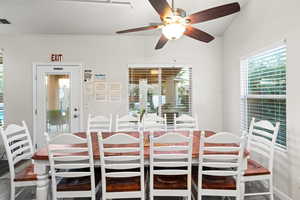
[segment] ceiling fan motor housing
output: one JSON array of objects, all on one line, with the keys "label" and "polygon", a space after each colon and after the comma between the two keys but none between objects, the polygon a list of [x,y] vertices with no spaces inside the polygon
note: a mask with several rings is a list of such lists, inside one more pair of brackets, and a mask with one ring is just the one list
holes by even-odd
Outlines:
[{"label": "ceiling fan motor housing", "polygon": [[174,8],[174,14],[175,16],[179,16],[183,18],[187,16],[186,13],[186,11],[180,8],[176,8],[175,10]]}]

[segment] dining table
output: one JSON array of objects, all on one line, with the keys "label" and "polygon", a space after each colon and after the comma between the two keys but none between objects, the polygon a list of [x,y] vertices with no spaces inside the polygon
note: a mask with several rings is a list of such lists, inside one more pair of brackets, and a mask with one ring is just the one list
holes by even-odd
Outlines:
[{"label": "dining table", "polygon": [[[32,158],[34,161],[35,169],[34,169],[37,176],[37,180],[36,195],[37,199],[42,200],[46,200],[48,195],[48,191],[49,183],[48,179],[49,175],[49,170],[50,166],[48,154],[48,150],[47,146],[41,148],[36,151]],[[200,146],[200,139],[201,131],[192,131],[193,137],[192,160],[192,165],[198,165],[199,154]],[[93,151],[94,163],[95,167],[100,167],[100,154],[97,133],[91,133],[92,145]],[[150,132],[143,132],[144,140],[144,161],[145,165],[149,165],[149,159],[150,151],[149,142],[149,138]],[[244,154],[243,164],[243,168],[246,169],[247,167],[247,160],[249,156],[249,152],[246,150]],[[103,137],[107,137],[118,132],[103,132]],[[206,137],[214,135],[216,133],[213,131],[205,131]],[[81,132],[77,133],[73,133],[81,137],[86,137],[86,132]],[[126,133],[138,137],[139,132],[128,132]],[[163,132],[159,132],[155,134],[163,134]],[[225,146],[231,144],[219,144]],[[188,132],[182,132],[184,134]],[[231,153],[236,153],[235,151]]]}]

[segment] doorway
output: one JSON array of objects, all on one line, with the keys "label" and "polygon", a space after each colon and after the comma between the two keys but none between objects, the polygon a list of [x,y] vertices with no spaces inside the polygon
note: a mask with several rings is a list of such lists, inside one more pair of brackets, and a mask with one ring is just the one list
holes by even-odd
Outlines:
[{"label": "doorway", "polygon": [[44,146],[46,142],[44,134],[46,132],[53,136],[60,133],[75,133],[80,131],[82,117],[82,84],[81,80],[82,70],[82,65],[66,65],[62,64],[58,65],[44,64],[39,64],[34,66],[35,77],[34,86],[34,98],[35,102],[34,107],[34,141],[37,148]]}]

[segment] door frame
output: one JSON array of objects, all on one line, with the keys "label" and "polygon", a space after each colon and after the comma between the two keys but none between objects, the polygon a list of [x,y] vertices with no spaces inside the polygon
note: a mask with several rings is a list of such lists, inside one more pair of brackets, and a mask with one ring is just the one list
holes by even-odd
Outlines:
[{"label": "door frame", "polygon": [[83,127],[83,117],[84,119],[83,111],[84,107],[83,106],[83,80],[82,82],[83,76],[83,64],[81,63],[66,63],[55,62],[51,63],[33,63],[33,88],[33,107],[32,111],[33,117],[33,144],[35,149],[37,146],[37,140],[36,142],[37,137],[36,133],[37,117],[37,73],[37,67],[41,65],[49,67],[53,67],[57,66],[57,67],[61,66],[66,67],[78,66],[80,69],[80,80],[79,78],[80,84],[80,92],[79,90],[80,96],[80,103],[81,109],[79,109],[80,121],[79,131],[82,131]]}]

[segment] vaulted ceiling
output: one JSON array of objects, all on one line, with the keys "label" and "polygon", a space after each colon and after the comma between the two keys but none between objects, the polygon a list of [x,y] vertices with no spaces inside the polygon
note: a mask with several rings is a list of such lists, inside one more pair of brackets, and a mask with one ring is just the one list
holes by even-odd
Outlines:
[{"label": "vaulted ceiling", "polygon": [[[149,25],[150,22],[160,22],[158,15],[147,0],[118,0],[121,1],[131,1],[133,6],[107,4],[86,2],[74,2],[58,0],[0,0],[0,18],[8,19],[11,23],[10,25],[0,24],[0,34],[15,33],[40,34],[115,34],[115,31]],[[190,14],[213,7],[234,2],[236,0],[175,0],[175,7],[183,8]],[[229,16],[204,23],[195,26],[216,36],[221,36],[237,14]],[[242,10],[248,0],[237,0],[241,4]],[[157,30],[146,33],[134,33],[137,34],[155,34],[160,32]]]}]

